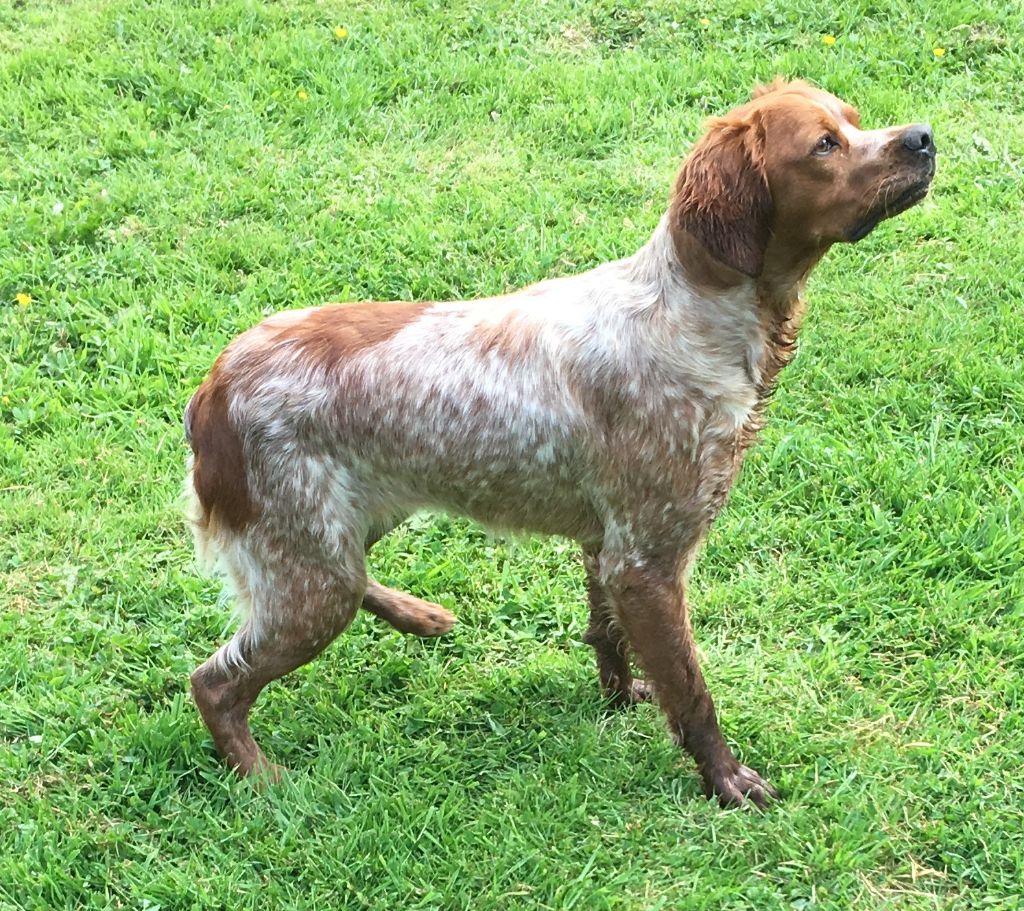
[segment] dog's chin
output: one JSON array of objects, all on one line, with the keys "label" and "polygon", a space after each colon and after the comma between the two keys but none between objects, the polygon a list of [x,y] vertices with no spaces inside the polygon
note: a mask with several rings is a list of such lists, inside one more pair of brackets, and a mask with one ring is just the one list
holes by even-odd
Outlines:
[{"label": "dog's chin", "polygon": [[849,242],[857,242],[865,237],[884,220],[899,214],[919,203],[926,197],[930,186],[932,174],[911,185],[885,205],[870,212],[850,228],[846,235],[845,240]]}]

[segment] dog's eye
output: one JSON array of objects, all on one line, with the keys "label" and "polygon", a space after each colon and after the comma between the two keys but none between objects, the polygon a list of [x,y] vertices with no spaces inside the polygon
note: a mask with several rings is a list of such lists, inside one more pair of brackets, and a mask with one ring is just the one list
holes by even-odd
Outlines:
[{"label": "dog's eye", "polygon": [[821,156],[829,154],[834,149],[838,147],[839,143],[830,134],[826,134],[817,143],[813,150],[813,154]]}]

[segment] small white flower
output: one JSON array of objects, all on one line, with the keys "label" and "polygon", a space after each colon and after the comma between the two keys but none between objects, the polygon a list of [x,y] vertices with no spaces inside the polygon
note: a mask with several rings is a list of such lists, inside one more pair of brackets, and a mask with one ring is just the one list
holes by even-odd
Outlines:
[{"label": "small white flower", "polygon": [[64,209],[64,204],[59,201],[53,205],[51,210],[53,215],[57,216],[61,214]]}]

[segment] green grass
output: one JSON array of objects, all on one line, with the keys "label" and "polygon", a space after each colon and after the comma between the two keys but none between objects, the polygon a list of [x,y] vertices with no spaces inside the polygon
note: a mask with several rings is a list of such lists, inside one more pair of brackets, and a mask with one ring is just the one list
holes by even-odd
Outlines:
[{"label": "green grass", "polygon": [[[424,0],[351,2],[33,1],[0,7],[0,908],[9,909],[709,909],[1019,908],[1024,860],[1024,469],[1023,12],[1008,1],[725,0],[712,7],[631,0],[456,0],[448,11]],[[466,297],[489,294],[633,252],[657,222],[678,162],[708,114],[727,110],[774,73],[807,77],[858,104],[867,126],[930,119],[941,155],[931,199],[855,246],[835,250],[812,279],[801,355],[784,377],[765,431],[693,577],[697,634],[728,739],[788,796],[767,814],[724,812],[703,800],[692,765],[673,748],[653,707],[612,715],[602,708],[584,632],[583,570],[566,542],[496,540],[463,521],[421,517],[379,545],[371,561],[378,577],[454,608],[462,622],[442,641],[415,641],[362,616],[324,658],[267,691],[253,722],[266,751],[296,771],[283,786],[261,794],[225,773],[186,691],[187,676],[231,628],[215,584],[196,575],[178,500],[184,459],[180,412],[223,344],[268,312],[332,300]]]}]

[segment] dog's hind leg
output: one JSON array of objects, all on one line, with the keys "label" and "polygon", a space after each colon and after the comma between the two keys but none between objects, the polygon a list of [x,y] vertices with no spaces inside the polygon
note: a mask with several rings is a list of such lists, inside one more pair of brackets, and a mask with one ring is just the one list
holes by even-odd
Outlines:
[{"label": "dog's hind leg", "polygon": [[371,613],[384,620],[399,631],[425,637],[439,636],[448,632],[455,625],[456,617],[440,605],[434,604],[397,590],[386,587],[369,578],[362,606]]},{"label": "dog's hind leg", "polygon": [[[424,637],[440,636],[448,632],[455,624],[457,617],[439,605],[425,601],[414,596],[382,585],[369,577],[362,604],[367,611],[384,620],[400,632],[409,633]],[[374,526],[367,536],[365,547],[367,551],[382,537],[395,527],[396,522]]]},{"label": "dog's hind leg", "polygon": [[218,751],[240,775],[265,774],[276,779],[281,769],[269,762],[251,735],[248,720],[250,709],[264,686],[312,660],[348,626],[358,608],[366,582],[361,548],[353,548],[348,560],[339,567],[288,554],[286,560],[261,559],[236,541],[224,557],[238,588],[238,597],[250,603],[249,615],[234,637],[191,675],[193,695]]},{"label": "dog's hind leg", "polygon": [[587,576],[588,595],[590,615],[588,628],[582,640],[594,648],[602,691],[615,707],[623,707],[651,700],[653,695],[651,688],[645,681],[633,678],[625,634],[616,621],[611,604],[598,577],[597,555],[593,553],[584,553],[584,560]]}]

